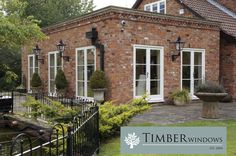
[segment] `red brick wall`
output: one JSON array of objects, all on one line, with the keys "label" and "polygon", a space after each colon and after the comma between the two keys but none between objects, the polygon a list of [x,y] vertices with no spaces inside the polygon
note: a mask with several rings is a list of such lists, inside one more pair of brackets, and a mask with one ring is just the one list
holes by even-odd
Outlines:
[{"label": "red brick wall", "polygon": [[[133,20],[131,16],[126,19],[126,24],[124,32],[121,32],[121,28],[120,21],[122,20],[121,16],[113,16],[113,17],[98,21],[81,24],[81,23],[67,30],[63,30],[66,26],[56,32],[49,34],[49,39],[39,44],[45,57],[45,64],[40,64],[40,74],[44,82],[45,89],[47,92],[48,78],[48,66],[47,53],[56,50],[56,43],[61,39],[67,43],[67,48],[64,55],[68,55],[73,59],[69,62],[64,62],[64,68],[65,74],[69,82],[69,90],[73,95],[75,92],[75,48],[77,48],[91,45],[90,41],[85,38],[85,32],[90,31],[92,26],[96,25],[101,43],[105,44],[105,72],[109,80],[109,87],[107,93],[108,99],[116,101],[117,103],[126,102],[133,98],[133,44],[149,45],[164,46],[164,94],[166,98],[173,90],[180,88],[180,57],[174,62],[171,61],[171,54],[172,48],[169,41],[176,41],[177,37],[181,36],[182,40],[186,42],[186,48],[201,48],[206,50],[206,76],[208,80],[218,81],[219,73],[219,31],[208,28],[201,28],[185,25],[181,26],[177,24],[172,25],[171,23],[165,24],[149,22],[145,22],[141,20]],[[22,57],[23,73],[27,76],[27,52],[25,52]],[[99,67],[99,51],[97,51],[97,67]]]},{"label": "red brick wall", "polygon": [[220,45],[221,59],[220,73],[223,84],[227,92],[231,94],[235,99],[236,95],[236,78],[235,80],[236,74],[236,65],[235,67],[236,61],[236,40],[230,41],[232,40],[227,39],[222,37]]},{"label": "red brick wall", "polygon": [[232,11],[236,13],[236,0],[217,0],[217,1]]},{"label": "red brick wall", "polygon": [[[186,8],[184,8],[185,13],[181,15],[180,16],[179,11],[182,7],[183,9],[183,7],[180,3],[175,0],[166,0],[166,5],[167,3],[166,10],[166,14],[168,14],[178,16],[191,17],[198,18],[195,15]],[[144,10],[144,5],[158,1],[159,0],[143,0],[137,9],[142,10]]]}]

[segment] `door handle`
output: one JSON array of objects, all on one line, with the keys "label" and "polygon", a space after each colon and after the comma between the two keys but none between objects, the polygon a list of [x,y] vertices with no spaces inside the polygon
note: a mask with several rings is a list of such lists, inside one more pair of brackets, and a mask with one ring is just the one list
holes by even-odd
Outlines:
[{"label": "door handle", "polygon": [[149,77],[149,73],[147,71],[146,75],[148,75],[146,77],[148,78]]}]

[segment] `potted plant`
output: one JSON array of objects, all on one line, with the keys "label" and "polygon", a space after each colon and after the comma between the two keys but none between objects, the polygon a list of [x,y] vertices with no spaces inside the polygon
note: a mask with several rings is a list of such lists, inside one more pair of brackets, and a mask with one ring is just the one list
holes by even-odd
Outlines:
[{"label": "potted plant", "polygon": [[94,94],[94,100],[100,102],[104,101],[104,95],[107,85],[107,80],[105,76],[105,73],[102,71],[98,71],[100,70],[96,71],[92,74],[92,75],[90,79],[90,86],[92,90],[93,88]]},{"label": "potted plant", "polygon": [[170,98],[174,103],[175,105],[179,106],[183,106],[189,103],[190,101],[189,93],[188,90],[184,89],[176,91],[171,94]]},{"label": "potted plant", "polygon": [[57,72],[56,78],[55,79],[55,83],[57,91],[59,95],[64,95],[66,91],[67,85],[68,87],[68,83],[67,81],[64,73],[63,70],[59,69]]},{"label": "potted plant", "polygon": [[216,119],[220,117],[219,114],[219,101],[224,98],[227,94],[222,86],[219,85],[211,82],[206,82],[208,83],[205,83],[196,87],[196,91],[195,95],[201,100],[203,101],[202,113],[202,117],[205,118],[212,119]]}]

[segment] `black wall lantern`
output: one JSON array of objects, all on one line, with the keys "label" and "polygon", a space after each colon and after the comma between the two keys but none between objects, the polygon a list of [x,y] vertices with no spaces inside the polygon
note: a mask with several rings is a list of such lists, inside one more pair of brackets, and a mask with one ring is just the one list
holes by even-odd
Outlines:
[{"label": "black wall lantern", "polygon": [[33,47],[33,52],[35,56],[36,60],[43,64],[44,64],[44,59],[43,58],[39,58],[40,54],[41,54],[41,50],[37,44],[34,49]]},{"label": "black wall lantern", "polygon": [[175,42],[169,42],[176,45],[175,46],[177,51],[178,52],[171,55],[172,59],[172,61],[175,61],[178,56],[180,56],[180,54],[184,47],[185,42],[181,41],[181,37],[179,36]]},{"label": "black wall lantern", "polygon": [[65,61],[69,62],[70,58],[69,56],[64,56],[63,53],[64,53],[66,44],[65,44],[61,39],[57,45],[56,44],[57,48],[57,49],[59,52],[60,57],[62,57]]}]

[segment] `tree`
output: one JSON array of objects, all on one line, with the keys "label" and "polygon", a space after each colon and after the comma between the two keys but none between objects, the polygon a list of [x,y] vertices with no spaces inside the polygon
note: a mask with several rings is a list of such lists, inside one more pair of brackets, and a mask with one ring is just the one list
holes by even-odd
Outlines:
[{"label": "tree", "polygon": [[[36,20],[33,16],[24,16],[25,8],[27,7],[27,3],[23,3],[18,0],[0,0],[2,7],[0,15],[0,47],[8,48],[19,47],[23,46],[23,45],[27,46],[27,45],[31,46],[37,42],[42,40],[46,37],[44,33],[42,32],[40,27],[38,26],[39,22],[40,21]],[[5,16],[4,14],[3,12],[5,12]]]},{"label": "tree", "polygon": [[37,19],[41,21],[40,26],[43,27],[51,25],[61,21],[67,20],[85,13],[91,12],[94,8],[93,4],[93,0],[21,0],[22,2],[26,2],[30,5],[27,5],[26,10],[25,8],[24,16],[28,16],[32,15],[33,16]]},{"label": "tree", "polygon": [[20,52],[21,52],[20,48],[23,46],[30,47],[38,41],[40,41],[47,37],[45,35],[37,24],[40,22],[31,16],[23,16],[24,10],[28,3],[23,3],[18,0],[0,0],[0,81],[1,79],[0,89],[9,89],[7,88],[13,89],[16,87],[18,78],[20,77]]}]

